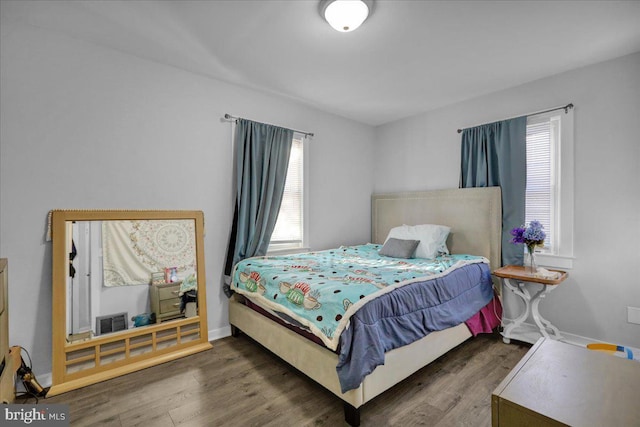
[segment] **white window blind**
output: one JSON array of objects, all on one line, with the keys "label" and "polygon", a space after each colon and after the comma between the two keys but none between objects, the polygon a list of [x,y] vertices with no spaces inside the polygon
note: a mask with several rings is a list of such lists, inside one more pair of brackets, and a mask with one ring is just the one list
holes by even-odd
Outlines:
[{"label": "white window blind", "polygon": [[557,157],[559,141],[560,116],[553,116],[543,115],[528,117],[526,139],[527,172],[525,221],[528,223],[533,220],[541,222],[546,233],[545,246],[539,252],[551,254],[557,254],[558,206],[558,170]]},{"label": "white window blind", "polygon": [[298,248],[302,247],[303,243],[303,226],[304,212],[303,208],[304,196],[304,147],[302,139],[294,139],[292,145],[284,192],[282,203],[279,212],[275,228],[271,238],[269,250],[280,250]]}]

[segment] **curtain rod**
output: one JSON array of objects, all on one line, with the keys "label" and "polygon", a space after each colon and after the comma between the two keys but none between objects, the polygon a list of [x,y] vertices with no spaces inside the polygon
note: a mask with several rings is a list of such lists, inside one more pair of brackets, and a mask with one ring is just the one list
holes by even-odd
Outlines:
[{"label": "curtain rod", "polygon": [[[293,132],[301,134],[305,136],[314,137],[314,133],[293,129],[291,129]],[[241,118],[239,117],[233,116],[227,113],[225,113],[224,118],[225,120],[236,121]]]},{"label": "curtain rod", "polygon": [[[568,105],[562,106],[557,107],[542,111],[527,114],[524,116],[531,116],[535,115],[542,114],[558,110],[563,109],[565,110],[565,114],[568,113],[568,110],[574,108],[574,104],[570,103]],[[462,133],[464,129],[459,129],[458,128],[457,133]],[[522,116],[517,116],[520,117]],[[509,119],[504,119],[507,120]]]}]

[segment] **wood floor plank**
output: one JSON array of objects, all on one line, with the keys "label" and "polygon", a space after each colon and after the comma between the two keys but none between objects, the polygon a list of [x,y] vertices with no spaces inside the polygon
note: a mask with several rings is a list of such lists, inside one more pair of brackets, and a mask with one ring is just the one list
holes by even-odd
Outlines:
[{"label": "wood floor plank", "polygon": [[[213,342],[213,349],[47,399],[46,403],[66,403],[70,405],[70,417],[72,426],[92,426],[96,425],[120,427],[149,426],[167,427],[234,426],[278,427],[285,426],[346,426],[341,400],[244,335],[229,337]],[[519,344],[504,344],[498,334],[480,335],[469,340],[376,398],[360,409],[362,426],[491,426],[491,392],[525,354],[530,346]]]},{"label": "wood floor plank", "polygon": [[150,426],[157,427],[174,427],[174,423],[169,413],[166,412],[162,413],[156,413],[152,412],[152,414],[143,416],[136,418],[128,418],[121,423],[122,427],[146,427]]}]

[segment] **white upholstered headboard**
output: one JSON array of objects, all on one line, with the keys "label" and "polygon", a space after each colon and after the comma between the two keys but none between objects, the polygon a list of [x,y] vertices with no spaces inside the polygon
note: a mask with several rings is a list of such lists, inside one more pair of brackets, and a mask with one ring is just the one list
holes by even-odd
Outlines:
[{"label": "white upholstered headboard", "polygon": [[484,188],[452,189],[417,192],[405,192],[372,195],[372,243],[383,243],[391,228],[404,224],[412,225],[423,224],[437,224],[451,227],[451,232],[447,241],[447,245],[451,253],[460,253],[484,256],[490,260],[491,270],[501,267],[501,235],[502,229],[501,196],[500,187]]}]

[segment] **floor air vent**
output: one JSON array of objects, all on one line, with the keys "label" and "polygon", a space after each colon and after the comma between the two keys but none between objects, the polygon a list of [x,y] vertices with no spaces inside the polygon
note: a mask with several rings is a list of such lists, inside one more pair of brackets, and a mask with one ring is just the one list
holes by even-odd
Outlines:
[{"label": "floor air vent", "polygon": [[128,317],[127,312],[123,312],[110,315],[96,317],[96,335],[100,335],[127,329],[128,323],[127,321]]}]

